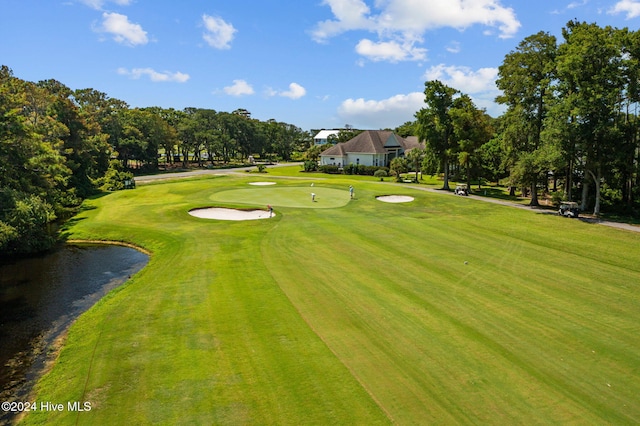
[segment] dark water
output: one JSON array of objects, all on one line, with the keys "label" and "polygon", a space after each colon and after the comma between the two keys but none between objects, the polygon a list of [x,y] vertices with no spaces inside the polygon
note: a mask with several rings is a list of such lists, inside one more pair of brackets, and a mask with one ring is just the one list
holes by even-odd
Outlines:
[{"label": "dark water", "polygon": [[[66,245],[60,250],[42,257],[0,262],[0,401],[20,401],[26,398],[35,380],[43,368],[47,353],[53,341],[63,333],[71,322],[108,292],[124,282],[143,267],[148,261],[148,256],[132,248],[110,245]],[[9,413],[0,411],[0,424],[10,422]]]}]

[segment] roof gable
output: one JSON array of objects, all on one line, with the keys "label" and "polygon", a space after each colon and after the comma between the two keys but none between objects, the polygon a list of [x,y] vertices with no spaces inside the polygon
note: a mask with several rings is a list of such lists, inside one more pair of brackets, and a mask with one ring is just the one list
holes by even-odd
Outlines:
[{"label": "roof gable", "polygon": [[398,147],[402,147],[402,143],[398,141],[402,139],[394,134],[395,133],[390,133],[384,144],[384,148],[389,148],[393,147],[394,148]]},{"label": "roof gable", "polygon": [[346,154],[343,148],[344,143],[343,145],[339,143],[331,147],[320,153],[321,156],[345,156]]}]

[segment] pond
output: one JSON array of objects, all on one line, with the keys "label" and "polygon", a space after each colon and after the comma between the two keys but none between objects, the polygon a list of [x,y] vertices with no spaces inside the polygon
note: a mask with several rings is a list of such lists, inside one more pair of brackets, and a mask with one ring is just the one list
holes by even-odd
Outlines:
[{"label": "pond", "polygon": [[[8,261],[0,261],[0,401],[19,401],[27,396],[45,364],[47,353],[55,340],[61,336],[75,319],[111,290],[120,285],[146,265],[149,256],[132,248],[113,245],[79,244],[66,246],[45,256]],[[0,424],[10,420],[7,413],[0,411]]]}]

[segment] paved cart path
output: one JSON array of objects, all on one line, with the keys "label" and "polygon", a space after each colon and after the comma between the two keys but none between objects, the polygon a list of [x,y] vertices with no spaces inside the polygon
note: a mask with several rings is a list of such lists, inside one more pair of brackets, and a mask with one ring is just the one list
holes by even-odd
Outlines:
[{"label": "paved cart path", "polygon": [[[498,199],[472,195],[468,195],[466,198],[497,204],[533,211],[544,214],[557,214],[556,210],[552,210],[541,208],[533,207],[526,205]],[[640,226],[626,223],[615,222],[602,220],[594,217],[584,216],[578,219],[584,222],[598,224],[632,232],[640,232]],[[440,189],[420,187],[418,186],[412,186],[410,187],[418,190],[448,194],[455,196],[459,196],[452,192],[448,192]]]}]

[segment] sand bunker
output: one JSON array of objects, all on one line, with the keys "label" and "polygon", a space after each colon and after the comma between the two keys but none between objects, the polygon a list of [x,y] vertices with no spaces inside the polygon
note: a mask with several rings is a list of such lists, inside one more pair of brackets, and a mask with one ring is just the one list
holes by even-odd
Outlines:
[{"label": "sand bunker", "polygon": [[273,211],[270,216],[270,212],[266,210],[243,210],[223,208],[202,208],[200,209],[196,209],[189,211],[190,215],[200,218],[209,219],[240,221],[246,220],[267,219],[277,216]]},{"label": "sand bunker", "polygon": [[408,196],[392,195],[389,195],[385,196],[381,196],[375,197],[380,201],[381,201],[389,203],[403,203],[410,202],[414,200],[414,197]]},{"label": "sand bunker", "polygon": [[262,186],[274,185],[277,183],[275,182],[250,182],[249,185]]}]

